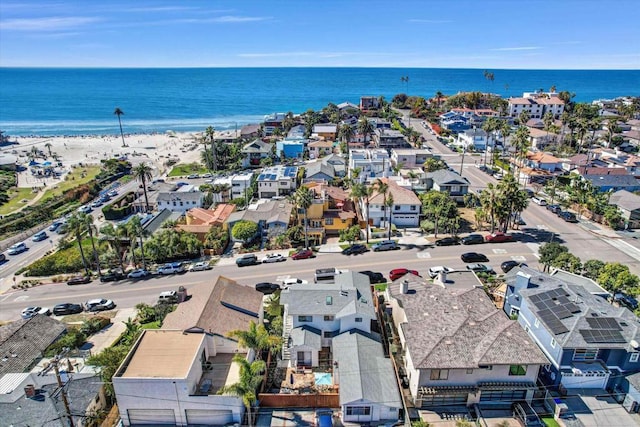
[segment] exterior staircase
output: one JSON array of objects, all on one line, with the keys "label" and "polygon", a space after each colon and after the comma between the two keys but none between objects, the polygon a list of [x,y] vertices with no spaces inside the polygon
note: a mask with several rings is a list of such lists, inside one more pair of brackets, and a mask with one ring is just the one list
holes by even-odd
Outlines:
[{"label": "exterior staircase", "polygon": [[283,316],[283,335],[282,358],[284,360],[290,360],[290,350],[288,346],[288,343],[291,331],[293,327],[293,318],[285,313]]}]

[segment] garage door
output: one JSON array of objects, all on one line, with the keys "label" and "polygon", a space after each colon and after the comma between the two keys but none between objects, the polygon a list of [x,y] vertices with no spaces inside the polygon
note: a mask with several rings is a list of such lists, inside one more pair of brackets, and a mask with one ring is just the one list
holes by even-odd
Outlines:
[{"label": "garage door", "polygon": [[428,396],[423,397],[422,407],[433,407],[453,405],[466,405],[468,398],[468,394],[467,393],[463,394],[443,394]]},{"label": "garage door", "polygon": [[186,411],[187,422],[189,426],[222,426],[233,421],[233,415],[231,410],[210,410],[188,409]]},{"label": "garage door", "polygon": [[608,377],[608,373],[585,373],[581,374],[569,373],[563,373],[561,383],[566,388],[593,388],[604,389],[607,383]]},{"label": "garage door", "polygon": [[418,224],[418,219],[417,215],[393,215],[392,222],[398,226],[417,226]]},{"label": "garage door", "polygon": [[128,412],[129,422],[131,426],[137,426],[142,425],[146,426],[161,425],[176,425],[176,421],[174,411],[171,409],[129,409]]}]

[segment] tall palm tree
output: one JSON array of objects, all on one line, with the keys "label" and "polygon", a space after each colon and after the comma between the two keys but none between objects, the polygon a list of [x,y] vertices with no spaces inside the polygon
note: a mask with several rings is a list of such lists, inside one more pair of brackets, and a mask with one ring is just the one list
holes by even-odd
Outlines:
[{"label": "tall palm tree", "polygon": [[341,140],[342,140],[346,147],[345,152],[346,156],[346,164],[349,165],[349,141],[353,138],[354,134],[354,130],[351,125],[346,123],[341,125],[339,131],[339,136]]},{"label": "tall palm tree", "polygon": [[374,187],[375,185],[375,188],[378,193],[383,195],[382,203],[381,204],[383,208],[383,219],[386,224],[388,222],[387,218],[386,207],[387,193],[389,189],[389,184],[381,179],[379,177],[375,182]]},{"label": "tall palm tree", "polygon": [[[516,150],[516,155],[518,170],[518,176],[516,180],[519,184],[519,178],[520,172],[524,165],[524,161],[527,152],[531,144],[530,141],[530,134],[529,130],[526,126],[520,125],[517,129],[515,134],[514,143]],[[515,176],[515,167],[514,169],[514,178]]]},{"label": "tall palm tree", "polygon": [[314,195],[309,188],[304,186],[300,186],[296,191],[294,195],[294,200],[297,205],[298,209],[304,209],[304,222],[305,244],[305,248],[308,249],[309,247],[308,230],[308,220],[307,213],[313,202]]},{"label": "tall palm tree", "polygon": [[490,221],[491,230],[492,234],[495,230],[495,224],[497,203],[499,196],[499,190],[495,187],[493,183],[489,183],[486,189],[483,190],[480,196],[480,202],[483,209],[489,217]]},{"label": "tall palm tree", "polygon": [[134,178],[139,180],[142,182],[142,186],[144,194],[146,208],[145,212],[148,212],[150,209],[147,192],[147,181],[152,178],[152,167],[145,163],[141,163],[132,169],[133,174]]},{"label": "tall palm tree", "polygon": [[82,245],[82,235],[85,229],[83,216],[87,215],[83,213],[75,213],[68,219],[67,224],[68,228],[74,235],[76,239],[81,257],[84,269],[87,276],[91,274],[90,273],[87,262]]},{"label": "tall palm tree", "polygon": [[265,370],[265,363],[260,360],[249,363],[242,355],[238,354],[234,356],[233,361],[240,366],[240,373],[238,382],[227,386],[223,386],[217,393],[220,394],[232,395],[241,398],[247,410],[248,427],[253,427],[253,418],[252,409],[257,400],[256,391],[262,379],[261,373]]},{"label": "tall palm tree", "polygon": [[212,171],[217,171],[217,156],[214,137],[215,135],[215,130],[212,126],[208,126],[205,131],[205,140],[210,143],[210,148],[212,164]]},{"label": "tall palm tree", "polygon": [[121,234],[121,227],[114,227],[111,223],[107,223],[101,227],[100,232],[109,242],[112,246],[118,260],[121,271],[125,271],[125,267],[123,261],[121,246],[120,238]]},{"label": "tall palm tree", "polygon": [[506,143],[507,139],[511,134],[512,130],[510,125],[507,120],[501,120],[499,130],[502,135],[503,139],[503,156],[507,146]]},{"label": "tall palm tree", "polygon": [[121,121],[121,115],[124,115],[124,112],[118,107],[116,107],[114,111],[114,114],[117,115],[123,144],[122,143],[122,147],[126,147],[128,145],[126,145],[123,133]]},{"label": "tall palm tree", "polygon": [[[485,147],[484,161],[483,162],[485,167],[487,163],[487,159],[488,143],[490,137],[493,141],[492,135],[494,131],[498,130],[500,125],[498,121],[495,117],[490,117],[483,123],[482,128],[487,134],[487,143]],[[492,156],[494,151],[492,147]]]},{"label": "tall palm tree", "polygon": [[250,349],[254,351],[257,359],[262,361],[262,351],[269,351],[267,362],[268,367],[271,353],[277,351],[282,344],[282,338],[278,336],[272,335],[271,336],[263,324],[257,325],[254,321],[249,321],[249,330],[231,330],[227,335],[232,338],[237,338],[239,347]]},{"label": "tall palm tree", "polygon": [[389,194],[386,198],[384,204],[386,208],[388,208],[389,212],[388,231],[388,237],[389,241],[391,239],[392,223],[392,211],[394,204],[394,199],[392,194]]},{"label": "tall palm tree", "polygon": [[[142,226],[140,218],[138,215],[134,215],[129,221],[126,226],[128,235],[132,240],[132,255],[135,251],[135,240],[136,236],[139,240],[139,243],[141,250],[142,265],[146,270],[146,263],[144,251],[143,238],[144,230]],[[175,247],[172,244],[171,247]]]},{"label": "tall palm tree", "polygon": [[357,126],[359,134],[360,132],[364,137],[364,142],[366,146],[368,141],[368,136],[369,136],[373,133],[374,129],[373,125],[372,124],[365,115],[359,119]]},{"label": "tall palm tree", "polygon": [[99,278],[101,275],[101,268],[100,264],[98,251],[96,249],[93,233],[95,229],[94,222],[94,217],[90,215],[84,215],[81,219],[89,234],[90,239],[92,247],[94,257]]},{"label": "tall palm tree", "polygon": [[365,232],[366,238],[366,242],[368,245],[369,241],[369,198],[373,195],[374,187],[370,186],[365,183],[357,183],[353,185],[352,190],[351,196],[356,200],[360,201],[364,200],[366,208],[366,228]]},{"label": "tall palm tree", "polygon": [[52,153],[51,149],[52,145],[50,142],[46,142],[44,146],[46,147],[48,151],[49,157],[52,157]]}]

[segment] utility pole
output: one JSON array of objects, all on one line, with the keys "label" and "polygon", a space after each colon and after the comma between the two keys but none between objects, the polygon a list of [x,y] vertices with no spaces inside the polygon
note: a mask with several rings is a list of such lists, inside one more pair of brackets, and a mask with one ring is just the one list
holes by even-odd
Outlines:
[{"label": "utility pole", "polygon": [[459,175],[462,176],[462,172],[464,164],[464,159],[466,151],[466,146],[463,146],[463,150],[461,162]]},{"label": "utility pole", "polygon": [[66,391],[63,384],[60,376],[58,364],[59,362],[59,356],[57,356],[50,362],[53,366],[59,388],[61,392],[61,395],[65,409],[67,419],[70,427],[74,427],[73,419],[71,413],[67,396]]}]

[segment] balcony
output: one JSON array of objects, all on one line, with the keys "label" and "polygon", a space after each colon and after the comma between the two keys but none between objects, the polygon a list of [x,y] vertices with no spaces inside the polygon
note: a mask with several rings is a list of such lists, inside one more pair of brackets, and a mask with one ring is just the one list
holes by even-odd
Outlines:
[{"label": "balcony", "polygon": [[215,395],[219,389],[226,385],[232,384],[238,381],[239,370],[237,364],[234,364],[232,359],[236,354],[220,354],[208,358],[206,362],[202,364],[203,372],[194,394],[199,396],[208,395]]}]

